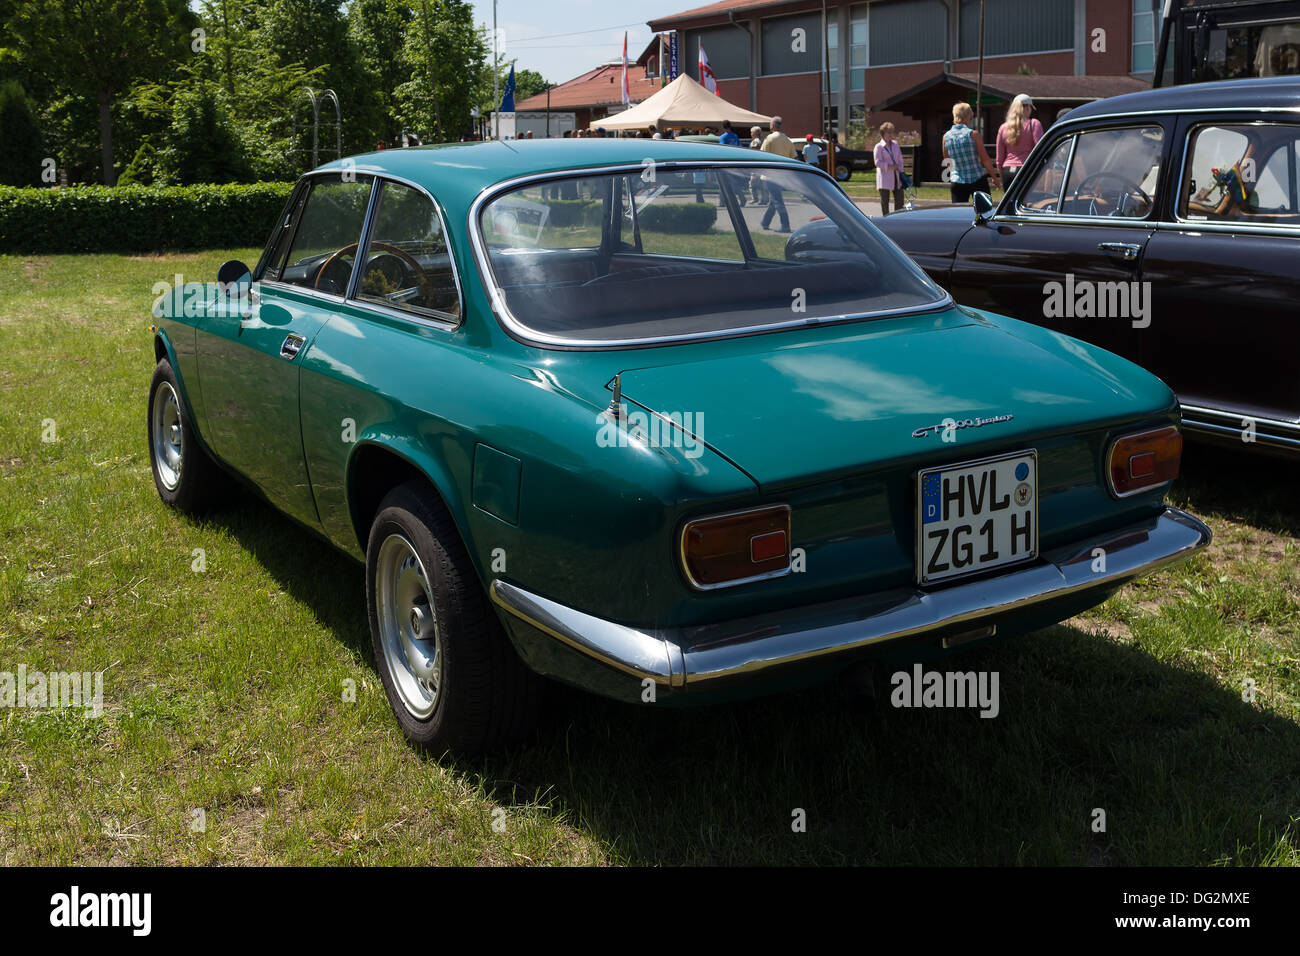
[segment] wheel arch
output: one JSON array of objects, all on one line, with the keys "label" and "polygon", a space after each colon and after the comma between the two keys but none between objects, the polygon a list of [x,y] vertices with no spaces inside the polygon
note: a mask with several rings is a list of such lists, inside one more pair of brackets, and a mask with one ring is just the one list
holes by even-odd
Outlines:
[{"label": "wheel arch", "polygon": [[418,481],[425,485],[447,511],[467,552],[473,554],[463,518],[458,508],[459,500],[449,475],[434,462],[409,450],[375,440],[363,440],[358,442],[349,458],[345,484],[349,512],[360,553],[365,554],[371,525],[383,499],[393,488],[410,481]]}]

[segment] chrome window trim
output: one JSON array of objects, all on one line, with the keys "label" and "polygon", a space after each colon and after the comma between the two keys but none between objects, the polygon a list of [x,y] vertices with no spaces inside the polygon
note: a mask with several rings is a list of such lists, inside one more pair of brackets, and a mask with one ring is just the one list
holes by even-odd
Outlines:
[{"label": "chrome window trim", "polygon": [[1300,235],[1300,223],[1289,225],[1243,222],[1235,223],[1188,219],[1181,214],[1180,209],[1183,204],[1182,190],[1192,145],[1192,136],[1197,130],[1216,125],[1225,128],[1232,126],[1267,126],[1288,125],[1295,126],[1300,140],[1300,124],[1295,123],[1287,124],[1260,119],[1233,123],[1230,119],[1226,119],[1220,124],[1209,122],[1195,122],[1186,127],[1172,219],[1163,223],[1166,229],[1190,226],[1197,230],[1220,232],[1280,233],[1284,235]]},{"label": "chrome window trim", "polygon": [[[868,318],[884,318],[937,311],[955,306],[951,295],[935,283],[916,265],[917,270],[941,295],[935,302],[906,308],[798,319],[780,323],[667,336],[619,339],[578,339],[544,333],[528,328],[511,314],[497,285],[480,225],[480,213],[486,203],[520,186],[573,176],[599,176],[644,170],[644,163],[580,167],[523,175],[484,187],[470,205],[466,223],[481,279],[493,313],[506,333],[523,343],[539,347],[578,350],[609,350],[679,344],[686,342],[724,339],[808,327],[846,323]],[[722,160],[667,160],[655,162],[655,169],[741,167],[785,169],[821,177],[832,183],[839,191],[839,184],[824,170],[796,160],[786,162],[740,158]],[[854,205],[845,195],[845,201]]]},{"label": "chrome window trim", "polygon": [[[679,563],[686,581],[692,589],[701,592],[708,592],[786,576],[791,574],[793,545],[792,540],[792,508],[786,503],[776,503],[693,517],[684,521],[678,535],[678,551]],[[700,523],[731,517],[735,517],[773,510],[784,510],[786,519],[785,530],[787,542],[787,563],[785,568],[766,572],[748,577],[711,584],[701,584],[692,576],[686,556],[686,536],[691,527]]]}]

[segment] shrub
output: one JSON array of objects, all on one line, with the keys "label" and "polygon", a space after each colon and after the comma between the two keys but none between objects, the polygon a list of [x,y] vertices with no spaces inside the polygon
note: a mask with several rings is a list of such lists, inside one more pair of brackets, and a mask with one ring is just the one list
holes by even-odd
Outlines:
[{"label": "shrub", "polygon": [[0,139],[0,184],[15,186],[35,186],[41,183],[42,161],[44,157],[41,134],[29,101],[21,85],[13,80],[0,83],[0,130],[4,131]]},{"label": "shrub", "polygon": [[638,214],[638,225],[642,230],[681,233],[706,233],[714,224],[717,213],[717,207],[710,203],[667,203],[663,204],[652,204]]},{"label": "shrub", "polygon": [[263,245],[292,188],[291,182],[163,187],[125,186],[114,187],[26,188],[0,187],[0,253],[136,252]]}]

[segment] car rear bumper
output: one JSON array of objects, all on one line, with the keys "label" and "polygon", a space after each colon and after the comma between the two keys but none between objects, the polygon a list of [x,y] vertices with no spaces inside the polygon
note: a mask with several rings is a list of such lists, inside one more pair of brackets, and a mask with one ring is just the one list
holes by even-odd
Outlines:
[{"label": "car rear bumper", "polygon": [[[697,692],[777,677],[781,671],[816,665],[848,664],[860,652],[903,639],[968,632],[1032,609],[1050,613],[1053,603],[1066,610],[1062,618],[1077,612],[1079,601],[1093,595],[1095,604],[1130,579],[1188,557],[1208,545],[1212,533],[1200,520],[1176,509],[1167,508],[1155,518],[1044,554],[1040,562],[996,576],[930,590],[907,588],[701,626],[664,629],[640,629],[600,619],[541,597],[498,578],[491,583],[491,599],[516,622],[553,639],[605,670],[622,675],[622,684],[640,686],[646,679],[672,692]],[[627,689],[612,691],[609,682],[592,679],[593,669],[570,675],[544,666],[543,670],[616,697],[628,697]]]}]

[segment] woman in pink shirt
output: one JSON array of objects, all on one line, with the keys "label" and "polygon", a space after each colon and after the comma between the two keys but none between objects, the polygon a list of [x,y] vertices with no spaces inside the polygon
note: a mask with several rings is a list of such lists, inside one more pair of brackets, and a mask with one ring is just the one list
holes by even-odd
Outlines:
[{"label": "woman in pink shirt", "polygon": [[1012,181],[1027,159],[1034,146],[1045,135],[1040,121],[1033,117],[1034,106],[1031,97],[1023,93],[1016,96],[1008,109],[1006,121],[999,127],[996,143],[996,164],[1001,171],[1004,190],[1009,190]]},{"label": "woman in pink shirt", "polygon": [[880,125],[881,141],[875,146],[873,151],[882,216],[890,215],[890,196],[893,195],[895,211],[901,211],[904,201],[904,192],[901,176],[903,168],[903,160],[900,147],[895,138],[895,126],[890,121]]}]

